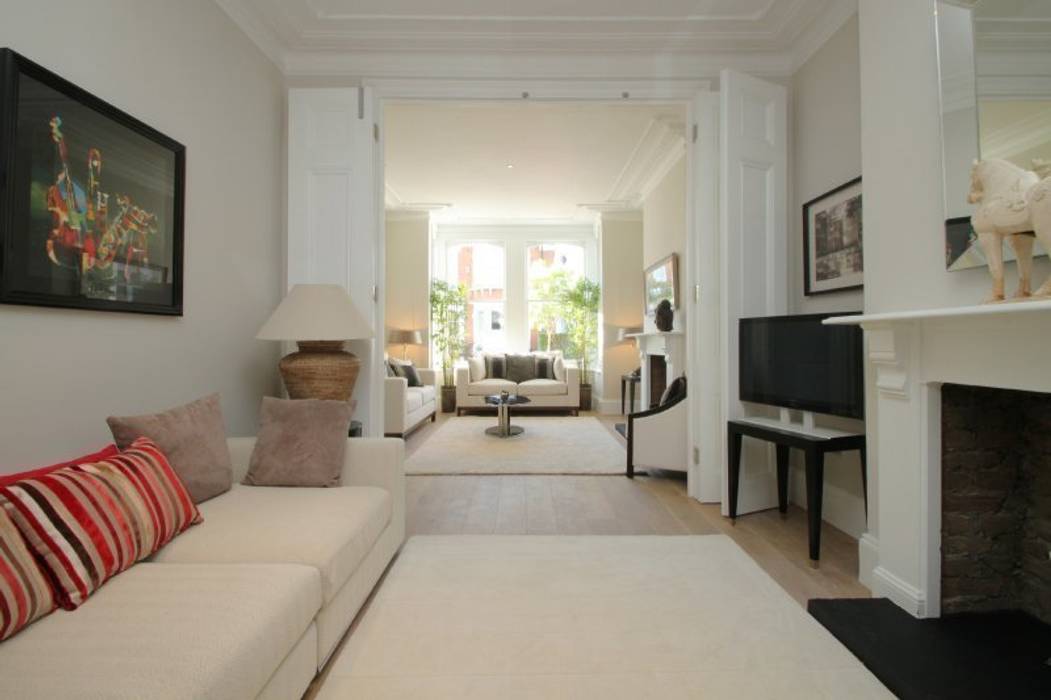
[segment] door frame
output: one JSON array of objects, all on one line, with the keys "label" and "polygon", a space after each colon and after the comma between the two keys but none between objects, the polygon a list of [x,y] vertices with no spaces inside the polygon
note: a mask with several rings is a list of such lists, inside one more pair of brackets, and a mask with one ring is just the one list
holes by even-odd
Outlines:
[{"label": "door frame", "polygon": [[[495,79],[487,80],[365,78],[360,84],[372,97],[372,116],[378,126],[374,175],[380,205],[377,211],[376,240],[378,264],[378,320],[383,323],[383,298],[385,294],[385,220],[382,199],[385,185],[383,112],[386,102],[411,101],[462,102],[477,101],[587,102],[600,104],[647,103],[677,104],[686,107],[687,199],[685,211],[687,236],[684,280],[687,320],[687,374],[694,378],[702,376],[698,354],[699,345],[701,282],[698,278],[702,253],[711,249],[700,245],[699,238],[702,230],[719,234],[720,226],[717,198],[720,169],[717,138],[707,141],[704,149],[695,148],[699,134],[702,141],[713,134],[718,134],[719,124],[708,122],[698,125],[699,111],[709,119],[718,118],[717,112],[705,106],[718,103],[719,95],[710,79],[682,80],[651,79],[600,80],[590,79],[551,80]],[[691,497],[706,502],[721,501],[725,447],[721,428],[722,416],[717,416],[718,425],[701,426],[701,420],[714,423],[710,411],[702,408],[698,381],[694,379],[695,388],[688,403],[687,490]],[[714,142],[716,151],[702,173],[694,166],[695,150],[710,154]],[[700,446],[702,435],[714,439],[717,434],[718,445]],[[714,187],[715,197],[699,196],[699,191],[712,192]],[[715,366],[722,370],[722,361],[716,358]],[[703,325],[710,329],[719,325],[710,322]],[[711,205],[715,206],[698,206],[699,200]]]}]

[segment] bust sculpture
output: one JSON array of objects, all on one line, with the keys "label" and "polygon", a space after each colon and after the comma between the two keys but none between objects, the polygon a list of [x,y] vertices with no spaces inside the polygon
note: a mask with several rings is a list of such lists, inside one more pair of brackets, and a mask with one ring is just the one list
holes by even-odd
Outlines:
[{"label": "bust sculpture", "polygon": [[655,314],[655,324],[658,330],[664,332],[670,332],[673,328],[674,312],[670,300],[664,299],[656,305]]}]

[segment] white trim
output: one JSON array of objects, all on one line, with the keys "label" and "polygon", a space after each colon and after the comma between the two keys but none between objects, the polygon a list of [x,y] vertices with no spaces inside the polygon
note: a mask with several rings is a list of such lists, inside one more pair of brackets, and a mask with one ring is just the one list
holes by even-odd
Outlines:
[{"label": "white trim", "polygon": [[698,92],[712,89],[712,80],[693,78],[647,78],[613,77],[590,78],[585,76],[567,78],[563,75],[555,78],[508,76],[503,78],[498,75],[482,78],[454,78],[386,77],[375,75],[364,79],[363,83],[370,86],[387,100],[512,100],[527,99],[539,101],[593,101],[615,103],[646,101],[686,101]]},{"label": "white trim", "polygon": [[859,582],[873,592],[875,585],[875,570],[878,566],[879,558],[879,540],[873,535],[867,532],[859,538],[859,567],[858,574]]},{"label": "white trim", "polygon": [[949,307],[856,315],[846,315],[826,319],[823,323],[831,325],[861,325],[869,330],[890,322],[982,316],[1038,313],[1051,311],[1051,300],[1040,299],[1036,300],[1028,299],[1023,301],[953,307]]},{"label": "white trim", "polygon": [[218,5],[238,27],[274,65],[282,73],[287,72],[284,60],[285,52],[283,45],[280,39],[270,26],[253,10],[248,7],[243,0],[215,0]]},{"label": "white trim", "polygon": [[858,0],[833,0],[830,7],[825,8],[815,21],[810,24],[794,41],[791,50],[791,67],[789,72],[794,74],[819,50],[820,50],[843,25],[858,13]]},{"label": "white trim", "polygon": [[674,117],[660,116],[650,121],[619,174],[607,198],[607,203],[621,205],[617,208],[640,209],[642,203],[686,153],[685,128],[683,122]]},{"label": "white trim", "polygon": [[869,588],[875,595],[889,598],[897,605],[916,617],[922,618],[927,617],[927,603],[921,590],[911,585],[880,565],[872,571],[872,579],[873,585]]}]

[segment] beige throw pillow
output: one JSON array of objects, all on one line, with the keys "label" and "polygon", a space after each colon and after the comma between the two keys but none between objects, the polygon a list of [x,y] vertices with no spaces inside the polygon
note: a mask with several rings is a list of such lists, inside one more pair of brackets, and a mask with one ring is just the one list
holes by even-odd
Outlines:
[{"label": "beige throw pillow", "polygon": [[188,491],[194,503],[200,503],[229,490],[232,482],[232,463],[227,444],[225,428],[218,393],[158,414],[106,418],[114,439],[120,450],[127,449],[136,438],[145,436],[157,444]]},{"label": "beige throw pillow", "polygon": [[244,484],[258,486],[291,486],[314,487],[339,486],[341,477],[353,407],[349,402],[326,400],[285,400],[264,396],[260,411],[260,428]]},{"label": "beige throw pillow", "polygon": [[567,374],[563,358],[559,355],[555,359],[553,367],[553,371],[555,380],[561,382],[567,382]]},{"label": "beige throw pillow", "polygon": [[471,357],[467,360],[469,368],[469,380],[472,382],[480,381],[486,378],[485,358],[481,355],[476,355]]}]

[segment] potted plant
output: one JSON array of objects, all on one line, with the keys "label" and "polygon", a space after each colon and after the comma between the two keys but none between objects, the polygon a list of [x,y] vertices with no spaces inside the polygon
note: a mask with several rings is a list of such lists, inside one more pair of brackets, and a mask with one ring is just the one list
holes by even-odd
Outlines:
[{"label": "potted plant", "polygon": [[461,356],[464,348],[465,324],[467,309],[467,292],[464,284],[453,285],[442,280],[432,280],[430,295],[430,303],[434,342],[441,364],[443,381],[441,389],[441,403],[443,412],[450,413],[456,410],[456,398],[454,378],[454,364]]},{"label": "potted plant", "polygon": [[601,294],[601,289],[599,283],[583,278],[562,292],[561,298],[569,328],[569,339],[580,360],[581,379],[580,394],[580,410],[592,410],[592,374],[589,366],[597,351],[598,317]]}]

